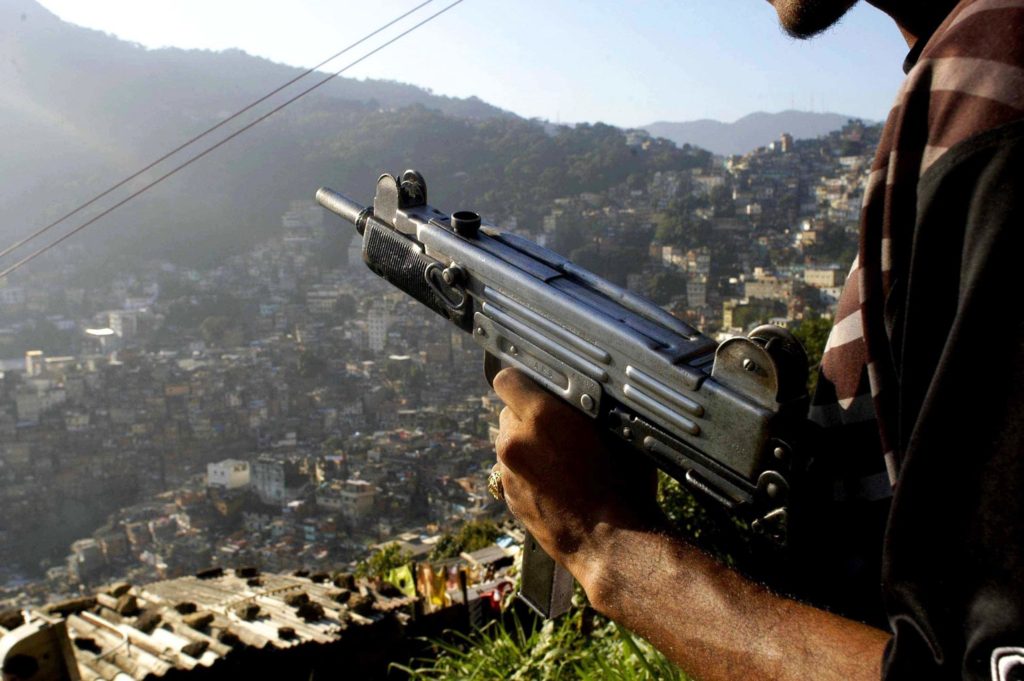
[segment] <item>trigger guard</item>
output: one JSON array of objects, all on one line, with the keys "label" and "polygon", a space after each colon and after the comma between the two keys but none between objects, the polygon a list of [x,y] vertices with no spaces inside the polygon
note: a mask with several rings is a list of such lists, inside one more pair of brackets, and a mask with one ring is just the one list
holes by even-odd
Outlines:
[{"label": "trigger guard", "polygon": [[498,357],[488,352],[485,352],[483,361],[484,375],[489,385],[493,388],[493,382],[495,377],[500,371],[506,367]]}]

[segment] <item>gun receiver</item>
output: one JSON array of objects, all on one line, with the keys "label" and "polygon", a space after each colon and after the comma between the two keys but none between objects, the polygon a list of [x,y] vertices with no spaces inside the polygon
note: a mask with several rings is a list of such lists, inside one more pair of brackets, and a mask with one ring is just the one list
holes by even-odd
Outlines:
[{"label": "gun receiver", "polygon": [[[486,351],[489,380],[500,365],[513,366],[597,422],[627,446],[622,449],[646,455],[661,469],[701,495],[752,522],[753,529],[777,545],[786,544],[790,486],[796,467],[793,444],[806,413],[807,360],[801,345],[784,330],[769,325],[719,344],[648,300],[619,287],[526,239],[482,224],[478,214],[464,211],[447,214],[428,205],[425,180],[411,169],[397,178],[386,173],[378,179],[373,207],[364,207],[329,188],[318,189],[317,202],[354,224],[362,238],[362,257],[371,270],[464,330]],[[568,610],[573,578],[529,537],[524,550],[521,598],[544,617],[556,617]]]}]

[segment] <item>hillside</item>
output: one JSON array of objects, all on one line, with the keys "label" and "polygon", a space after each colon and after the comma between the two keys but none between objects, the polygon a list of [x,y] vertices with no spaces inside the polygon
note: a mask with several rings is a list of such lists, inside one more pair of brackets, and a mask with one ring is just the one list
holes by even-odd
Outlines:
[{"label": "hillside", "polygon": [[657,122],[641,127],[651,134],[669,139],[679,145],[688,144],[698,145],[718,155],[743,154],[778,139],[780,135],[787,132],[797,139],[815,138],[839,129],[854,117],[832,113],[815,113],[791,110],[775,113],[758,112],[747,115],[731,123],[705,119],[687,122]]},{"label": "hillside", "polygon": [[[290,200],[310,197],[317,187],[326,183],[368,201],[378,173],[415,167],[426,173],[434,201],[443,207],[469,204],[487,214],[531,218],[539,209],[538,202],[587,189],[597,192],[634,174],[706,164],[707,154],[661,141],[643,150],[627,146],[624,132],[609,126],[549,127],[519,118],[477,100],[439,97],[412,86],[388,82],[338,79],[210,155],[73,240],[107,261],[118,254],[170,258],[191,266],[207,265],[276,231]],[[31,0],[0,0],[0,126],[10,141],[0,161],[7,182],[0,186],[0,208],[6,218],[0,228],[0,239],[7,241],[52,219],[299,72],[235,50],[220,52],[146,49],[99,32],[66,24]],[[171,165],[146,175],[152,180]]]}]

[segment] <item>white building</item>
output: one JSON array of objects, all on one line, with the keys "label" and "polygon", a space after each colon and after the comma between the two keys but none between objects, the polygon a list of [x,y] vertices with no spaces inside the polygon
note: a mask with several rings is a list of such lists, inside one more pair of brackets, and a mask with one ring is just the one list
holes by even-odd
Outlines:
[{"label": "white building", "polygon": [[120,310],[118,311],[112,311],[108,313],[108,325],[117,337],[127,340],[134,338],[137,334],[138,330],[138,319],[136,311]]},{"label": "white building", "polygon": [[349,267],[365,267],[362,257],[362,238],[353,238],[350,241],[347,253],[347,260]]},{"label": "white building", "polygon": [[390,325],[390,321],[389,304],[384,300],[376,300],[369,309],[367,322],[368,344],[370,349],[377,352],[383,351],[387,342],[387,332]]},{"label": "white building", "polygon": [[22,422],[34,423],[38,421],[40,415],[43,410],[43,398],[37,391],[29,389],[16,391],[15,398],[17,419]]},{"label": "white building", "polygon": [[262,502],[266,504],[284,506],[302,496],[308,479],[300,472],[298,463],[285,459],[267,455],[262,455],[252,464],[251,473],[251,484]]},{"label": "white building", "polygon": [[342,295],[342,290],[336,286],[313,285],[307,292],[306,297],[307,308],[310,314],[317,315],[326,315],[332,313]]},{"label": "white building", "polygon": [[755,280],[744,282],[744,296],[748,299],[752,298],[788,301],[793,297],[794,289],[792,281],[765,274],[759,277],[755,275]]},{"label": "white building", "polygon": [[61,385],[49,380],[36,378],[28,381],[17,389],[15,393],[15,399],[17,419],[23,422],[37,422],[41,414],[52,407],[62,404],[67,398],[66,390]]},{"label": "white building", "polygon": [[709,248],[702,247],[697,249],[693,249],[687,252],[686,261],[686,271],[690,273],[706,277],[710,276],[711,266],[711,253]]},{"label": "white building", "polygon": [[45,365],[45,356],[42,350],[33,350],[25,352],[25,372],[27,376],[39,376],[42,372]]},{"label": "white building", "polygon": [[88,411],[70,410],[65,413],[65,429],[69,432],[83,432],[89,430],[90,422],[90,414]]},{"label": "white building", "polygon": [[25,295],[24,290],[20,287],[10,287],[4,286],[0,288],[0,306],[11,307],[22,305],[25,301]]},{"label": "white building", "polygon": [[68,564],[69,572],[76,581],[87,581],[94,577],[106,565],[106,559],[101,544],[94,539],[88,538],[75,541],[71,546],[72,553],[68,556]]},{"label": "white building", "polygon": [[713,175],[709,176],[699,175],[693,177],[693,193],[697,195],[707,195],[712,194],[713,190],[721,188],[725,186],[725,178],[720,175]]},{"label": "white building", "polygon": [[249,462],[235,459],[228,459],[207,465],[207,487],[218,487],[228,490],[243,488],[250,484],[251,471]]},{"label": "white building", "polygon": [[108,327],[102,328],[86,328],[85,333],[86,337],[93,341],[99,347],[100,351],[105,352],[111,344],[116,335],[114,331]]},{"label": "white building", "polygon": [[667,245],[661,247],[661,257],[663,265],[670,266],[685,267],[685,263],[686,253],[677,246]]},{"label": "white building", "polygon": [[694,275],[688,278],[686,286],[687,292],[687,304],[689,308],[698,308],[707,306],[707,277],[704,275]]},{"label": "white building", "polygon": [[378,488],[366,480],[350,479],[344,482],[336,481],[323,485],[317,490],[316,499],[317,506],[340,513],[345,519],[351,522],[358,522],[366,518],[372,513],[376,497],[378,493]]},{"label": "white building", "polygon": [[842,286],[844,279],[844,272],[836,268],[807,268],[804,273],[804,280],[806,284],[816,288],[827,289]]}]

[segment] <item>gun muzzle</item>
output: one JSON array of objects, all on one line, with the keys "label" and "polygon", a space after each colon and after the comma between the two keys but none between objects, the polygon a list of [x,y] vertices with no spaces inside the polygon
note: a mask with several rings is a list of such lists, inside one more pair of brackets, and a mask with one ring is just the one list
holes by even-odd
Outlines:
[{"label": "gun muzzle", "polygon": [[322,187],[316,191],[315,199],[320,205],[355,225],[360,235],[364,232],[366,218],[372,213],[372,208],[362,206],[357,202],[346,196],[326,187]]}]

